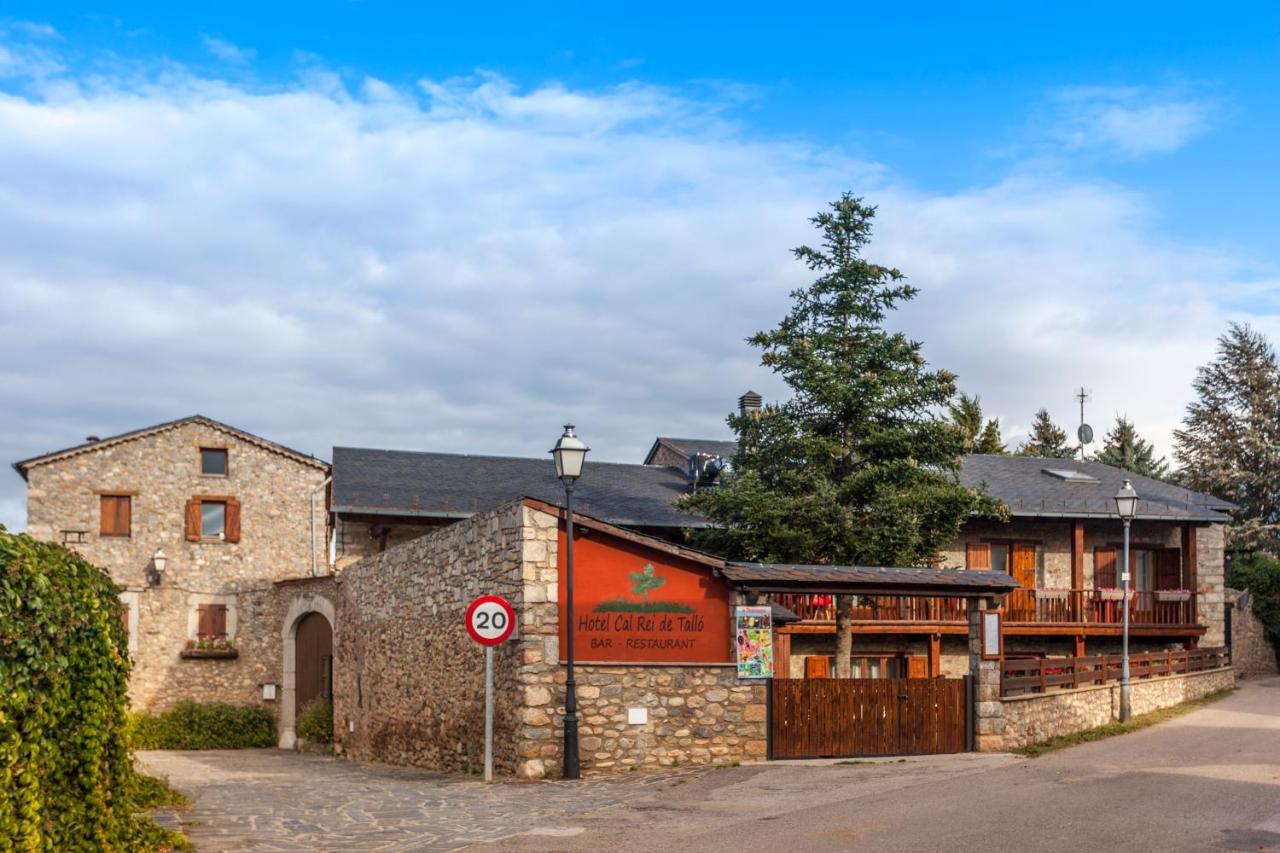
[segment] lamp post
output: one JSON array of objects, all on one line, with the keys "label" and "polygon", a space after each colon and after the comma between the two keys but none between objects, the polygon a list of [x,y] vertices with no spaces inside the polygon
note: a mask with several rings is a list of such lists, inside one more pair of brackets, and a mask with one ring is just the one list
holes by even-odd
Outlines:
[{"label": "lamp post", "polygon": [[1130,596],[1130,525],[1135,515],[1138,496],[1127,477],[1115,498],[1117,512],[1123,523],[1123,560],[1122,577],[1124,592],[1123,603],[1122,667],[1120,706],[1120,721],[1124,723],[1130,720],[1130,669],[1129,646]]},{"label": "lamp post", "polygon": [[550,452],[555,462],[557,476],[565,486],[566,500],[566,588],[565,592],[566,686],[562,775],[564,779],[580,779],[580,769],[578,741],[578,723],[574,666],[574,588],[573,584],[574,532],[572,497],[574,485],[581,473],[586,453],[590,450],[581,439],[574,434],[574,425],[566,424],[562,435]]}]

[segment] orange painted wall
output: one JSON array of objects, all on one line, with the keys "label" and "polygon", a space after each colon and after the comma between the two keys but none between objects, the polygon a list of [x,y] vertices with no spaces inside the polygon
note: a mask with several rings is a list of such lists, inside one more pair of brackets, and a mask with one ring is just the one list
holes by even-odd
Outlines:
[{"label": "orange painted wall", "polygon": [[[711,568],[596,531],[575,527],[575,658],[577,662],[684,663],[732,663],[729,589],[723,581],[713,577]],[[565,580],[566,534],[562,523],[559,550],[559,604],[561,615],[565,612],[567,585]],[[650,587],[647,606],[642,593],[636,593],[633,573],[642,578],[662,578],[662,584]],[[563,658],[567,629],[562,618],[560,626],[561,653]],[[645,575],[645,566],[653,566],[652,575]]]}]

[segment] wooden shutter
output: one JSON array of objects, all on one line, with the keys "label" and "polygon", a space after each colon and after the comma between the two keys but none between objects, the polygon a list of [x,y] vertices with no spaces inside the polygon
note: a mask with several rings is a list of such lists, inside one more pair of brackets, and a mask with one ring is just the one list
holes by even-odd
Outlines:
[{"label": "wooden shutter", "polygon": [[1179,588],[1181,577],[1181,555],[1179,549],[1161,549],[1154,552],[1155,566],[1154,588],[1158,590]]},{"label": "wooden shutter", "polygon": [[227,635],[226,625],[227,609],[227,605],[211,605],[211,630],[213,639],[225,639]]},{"label": "wooden shutter", "polygon": [[131,498],[126,495],[101,495],[100,500],[100,535],[128,537],[131,532]]},{"label": "wooden shutter", "polygon": [[970,570],[991,570],[991,552],[990,545],[986,543],[967,543],[966,548],[966,567]]},{"label": "wooden shutter", "polygon": [[226,502],[225,519],[225,541],[235,543],[240,541],[241,535],[241,503],[233,498],[228,498]]},{"label": "wooden shutter", "polygon": [[921,678],[928,678],[928,660],[927,656],[921,655],[909,655],[907,661],[907,677],[912,679]]},{"label": "wooden shutter", "polygon": [[808,656],[805,661],[805,678],[824,679],[830,677],[830,668],[831,658],[826,656]]},{"label": "wooden shutter", "polygon": [[1027,544],[1014,544],[1011,549],[1011,561],[1012,575],[1021,587],[1031,589],[1036,587],[1036,546]]},{"label": "wooden shutter", "polygon": [[212,638],[213,623],[212,606],[207,604],[202,604],[197,606],[197,637],[203,640]]},{"label": "wooden shutter", "polygon": [[197,497],[187,500],[185,512],[185,537],[187,541],[199,541],[201,537],[201,501]]},{"label": "wooden shutter", "polygon": [[121,616],[122,622],[126,635],[128,634],[130,626],[130,607],[128,603],[121,601]]},{"label": "wooden shutter", "polygon": [[1117,584],[1116,561],[1116,550],[1112,548],[1096,548],[1094,556],[1094,576],[1095,588],[1101,589],[1106,588],[1116,588]]}]

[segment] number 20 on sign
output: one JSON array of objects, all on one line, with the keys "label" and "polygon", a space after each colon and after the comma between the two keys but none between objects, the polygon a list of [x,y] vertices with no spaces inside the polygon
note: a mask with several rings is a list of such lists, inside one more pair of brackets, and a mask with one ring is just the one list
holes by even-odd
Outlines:
[{"label": "number 20 on sign", "polygon": [[501,644],[511,637],[515,622],[515,614],[510,604],[500,596],[486,595],[475,599],[468,608],[466,614],[466,627],[473,641],[485,646],[495,646]]},{"label": "number 20 on sign", "polygon": [[475,599],[467,609],[465,617],[466,629],[473,640],[485,647],[485,705],[484,778],[486,782],[492,781],[493,751],[493,709],[494,677],[493,654],[494,648],[509,639],[514,629],[515,615],[512,606],[500,596],[486,595]]}]

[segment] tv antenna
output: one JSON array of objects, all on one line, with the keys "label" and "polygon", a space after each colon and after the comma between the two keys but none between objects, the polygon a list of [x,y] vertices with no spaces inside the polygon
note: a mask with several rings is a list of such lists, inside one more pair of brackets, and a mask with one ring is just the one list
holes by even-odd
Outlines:
[{"label": "tv antenna", "polygon": [[1076,390],[1075,395],[1080,407],[1080,422],[1077,433],[1081,461],[1085,459],[1085,445],[1092,442],[1094,438],[1093,430],[1085,421],[1084,406],[1091,398],[1090,390],[1082,386]]}]

